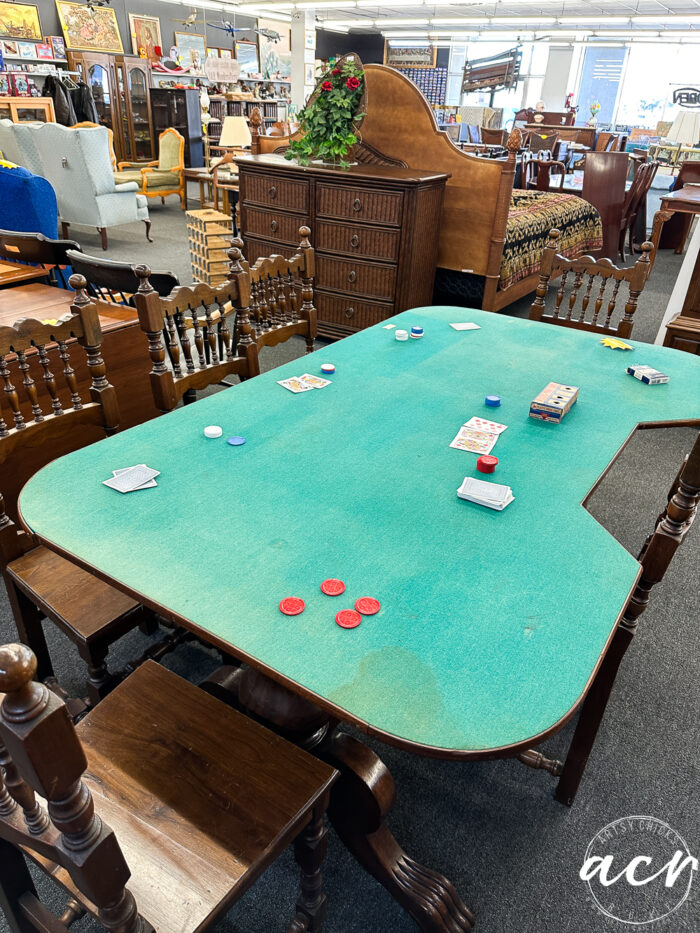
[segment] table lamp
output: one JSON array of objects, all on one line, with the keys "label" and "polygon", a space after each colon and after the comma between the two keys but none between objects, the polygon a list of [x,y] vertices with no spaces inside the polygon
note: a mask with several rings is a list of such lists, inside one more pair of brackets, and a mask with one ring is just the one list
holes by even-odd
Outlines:
[{"label": "table lamp", "polygon": [[666,138],[667,140],[684,145],[693,146],[700,140],[700,112],[680,111],[674,120]]},{"label": "table lamp", "polygon": [[223,148],[239,148],[251,145],[252,139],[249,127],[246,118],[242,116],[228,116],[224,118],[221,135],[219,140],[218,147]]}]

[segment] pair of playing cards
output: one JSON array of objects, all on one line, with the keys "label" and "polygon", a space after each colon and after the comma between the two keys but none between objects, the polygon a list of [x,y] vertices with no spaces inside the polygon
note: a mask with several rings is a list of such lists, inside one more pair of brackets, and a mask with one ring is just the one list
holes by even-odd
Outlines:
[{"label": "pair of playing cards", "polygon": [[460,428],[458,433],[451,443],[450,447],[473,452],[483,455],[491,452],[500,434],[508,428],[502,424],[478,417],[473,417]]},{"label": "pair of playing cards", "polygon": [[331,381],[311,374],[305,374],[299,377],[293,377],[283,380],[279,380],[278,383],[285,388],[294,393],[304,392],[313,389],[321,389],[331,384]]},{"label": "pair of playing cards", "polygon": [[145,464],[141,464],[128,468],[124,468],[113,471],[113,478],[103,481],[103,484],[122,493],[126,493],[138,490],[158,486],[154,478],[160,474],[160,472],[149,467]]},{"label": "pair of playing cards", "polygon": [[511,488],[505,485],[488,482],[470,477],[466,477],[457,492],[459,497],[468,501],[496,510],[502,510],[514,500]]}]

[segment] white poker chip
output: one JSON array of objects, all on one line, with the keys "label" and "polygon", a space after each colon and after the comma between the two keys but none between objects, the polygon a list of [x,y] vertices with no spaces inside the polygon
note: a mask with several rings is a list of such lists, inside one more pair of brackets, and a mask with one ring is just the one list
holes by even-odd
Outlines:
[{"label": "white poker chip", "polygon": [[407,341],[409,338],[408,331],[399,329],[395,331],[395,339],[398,341]]},{"label": "white poker chip", "polygon": [[221,437],[223,433],[223,429],[219,426],[211,425],[204,428],[204,436],[208,438],[216,438]]}]

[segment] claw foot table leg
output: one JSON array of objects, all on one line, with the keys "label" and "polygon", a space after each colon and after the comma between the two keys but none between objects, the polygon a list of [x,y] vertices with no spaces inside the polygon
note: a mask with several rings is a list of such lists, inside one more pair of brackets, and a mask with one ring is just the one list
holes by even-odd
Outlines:
[{"label": "claw foot table leg", "polygon": [[470,933],[475,918],[462,902],[453,885],[443,876],[417,863],[403,851],[384,822],[394,800],[394,782],[387,768],[369,748],[349,735],[340,733],[335,735],[320,754],[341,772],[341,776],[332,791],[329,813],[332,824],[345,845],[365,869],[384,885],[397,902],[407,911],[424,933]]}]

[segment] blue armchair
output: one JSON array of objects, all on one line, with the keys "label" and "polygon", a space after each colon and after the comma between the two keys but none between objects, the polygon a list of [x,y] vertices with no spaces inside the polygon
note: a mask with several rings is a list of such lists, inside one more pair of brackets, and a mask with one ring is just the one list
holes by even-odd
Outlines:
[{"label": "blue armchair", "polygon": [[21,232],[40,233],[54,240],[57,236],[57,220],[58,216],[56,196],[50,183],[44,178],[36,176],[24,168],[0,162],[0,190],[2,194],[0,201],[0,229]]}]

